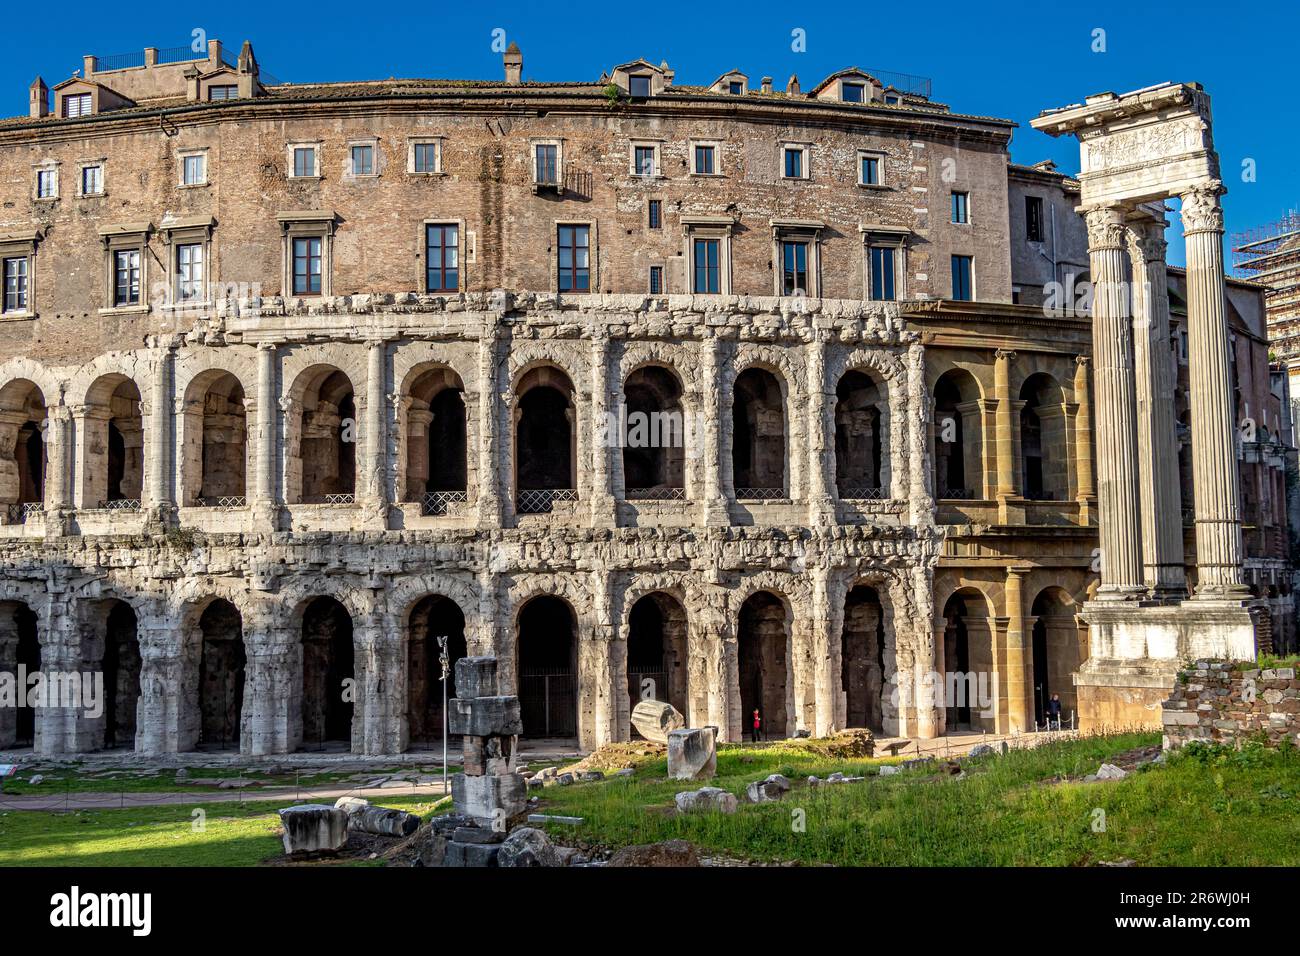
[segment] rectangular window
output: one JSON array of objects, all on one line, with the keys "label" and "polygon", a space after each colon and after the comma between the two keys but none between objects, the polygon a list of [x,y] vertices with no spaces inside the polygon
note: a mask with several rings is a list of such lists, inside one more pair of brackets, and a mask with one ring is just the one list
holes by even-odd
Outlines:
[{"label": "rectangular window", "polygon": [[808,242],[781,242],[782,252],[782,294],[786,296],[799,295],[806,295],[808,290],[808,275],[807,271],[808,255]]},{"label": "rectangular window", "polygon": [[212,102],[238,99],[238,85],[215,85],[208,88],[208,99]]},{"label": "rectangular window", "polygon": [[536,182],[540,184],[549,184],[553,185],[558,183],[558,147],[553,144],[538,144],[535,149],[535,164]]},{"label": "rectangular window", "polygon": [[693,292],[701,294],[716,294],[720,292],[720,239],[695,239],[693,244],[694,254],[694,269]]},{"label": "rectangular window", "polygon": [[352,145],[351,151],[352,175],[357,176],[369,176],[374,174],[374,166],[373,145]]},{"label": "rectangular window", "polygon": [[953,192],[951,195],[952,202],[951,211],[951,222],[955,224],[965,224],[969,223],[969,194],[965,192]]},{"label": "rectangular window", "polygon": [[952,255],[951,260],[952,284],[952,300],[969,301],[973,299],[973,292],[972,257],[967,255]]},{"label": "rectangular window", "polygon": [[1043,242],[1043,200],[1039,197],[1027,196],[1025,201],[1026,231],[1026,240],[1033,242]]},{"label": "rectangular window", "polygon": [[871,299],[877,301],[887,301],[896,299],[895,286],[895,250],[890,247],[870,247]]},{"label": "rectangular window", "polygon": [[560,225],[558,229],[558,287],[561,292],[590,292],[590,227],[586,225]]},{"label": "rectangular window", "polygon": [[649,267],[649,290],[650,294],[663,294],[663,267],[657,265]]},{"label": "rectangular window", "polygon": [[302,237],[293,239],[292,249],[293,253],[293,294],[298,295],[312,295],[321,293],[322,265],[322,239],[318,237]]},{"label": "rectangular window", "polygon": [[312,147],[296,147],[293,151],[294,170],[292,174],[296,177],[316,177],[316,149]]},{"label": "rectangular window", "polygon": [[842,101],[853,103],[860,103],[864,102],[865,96],[865,89],[864,84],[846,82],[842,84]]},{"label": "rectangular window", "polygon": [[415,143],[413,149],[413,171],[417,173],[437,173],[437,143]]},{"label": "rectangular window", "polygon": [[200,155],[183,156],[182,161],[182,185],[200,185],[206,183],[206,155]]},{"label": "rectangular window", "polygon": [[90,115],[92,110],[92,98],[90,93],[82,94],[66,95],[63,99],[63,114],[65,118],[72,118]]},{"label": "rectangular window", "polygon": [[800,147],[785,147],[784,152],[784,178],[804,178],[804,150]]},{"label": "rectangular window", "polygon": [[459,226],[454,224],[427,224],[426,229],[426,291],[431,292],[454,292],[459,290],[459,279],[458,242]]},{"label": "rectangular window", "polygon": [[81,177],[81,189],[82,195],[90,196],[102,194],[103,188],[103,166],[93,165],[83,167]]},{"label": "rectangular window", "polygon": [[695,174],[715,174],[715,147],[710,145],[697,145],[694,150],[695,168]]},{"label": "rectangular window", "polygon": [[880,172],[880,157],[868,154],[860,154],[860,185],[881,185]]},{"label": "rectangular window", "polygon": [[4,278],[5,284],[3,312],[26,312],[28,305],[28,257],[5,258],[4,263]]},{"label": "rectangular window", "polygon": [[132,306],[140,304],[140,250],[121,250],[114,253],[114,289],[113,302],[115,306]]},{"label": "rectangular window", "polygon": [[50,169],[46,169],[37,171],[36,190],[37,198],[54,198],[56,194],[55,183],[56,185],[56,175],[54,170]]},{"label": "rectangular window", "polygon": [[178,244],[176,251],[177,302],[201,301],[203,293],[203,245],[199,243]]},{"label": "rectangular window", "polygon": [[729,93],[732,95],[742,95],[744,92],[744,83],[741,81],[729,81]]},{"label": "rectangular window", "polygon": [[642,176],[653,176],[655,168],[655,146],[634,146],[634,161],[633,170],[635,175]]},{"label": "rectangular window", "polygon": [[648,201],[648,227],[651,229],[660,229],[662,224],[662,207],[661,200],[653,199]]},{"label": "rectangular window", "polygon": [[644,98],[650,95],[650,76],[633,76],[629,78],[629,92],[630,96]]}]

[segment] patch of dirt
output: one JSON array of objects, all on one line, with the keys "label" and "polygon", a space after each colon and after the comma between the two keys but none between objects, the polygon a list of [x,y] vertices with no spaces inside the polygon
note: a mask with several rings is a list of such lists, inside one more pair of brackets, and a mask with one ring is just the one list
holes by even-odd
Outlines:
[{"label": "patch of dirt", "polygon": [[875,745],[874,739],[870,731],[863,729],[848,729],[824,738],[808,738],[795,742],[800,746],[825,757],[836,759],[869,758],[873,756]]},{"label": "patch of dirt", "polygon": [[1159,744],[1150,746],[1137,748],[1113,755],[1102,762],[1113,764],[1126,771],[1132,771],[1138,766],[1151,761],[1158,757],[1162,750]]},{"label": "patch of dirt", "polygon": [[665,756],[667,747],[662,744],[641,740],[637,741],[609,743],[602,745],[582,760],[560,769],[561,773],[580,773],[586,771],[599,771],[606,773],[623,769],[632,769]]}]

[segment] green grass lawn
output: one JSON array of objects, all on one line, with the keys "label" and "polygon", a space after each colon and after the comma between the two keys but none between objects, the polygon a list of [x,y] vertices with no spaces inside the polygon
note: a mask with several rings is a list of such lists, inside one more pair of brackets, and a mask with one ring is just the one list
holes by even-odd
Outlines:
[{"label": "green grass lawn", "polygon": [[[65,793],[89,793],[192,792],[198,795],[217,788],[175,781],[175,769],[164,770],[156,776],[138,775],[133,771],[112,777],[92,776],[102,771],[62,766],[47,770],[24,768],[15,776],[4,780],[3,793],[13,795],[43,795],[54,796]],[[253,793],[260,789],[301,787],[305,788],[355,784],[347,779],[354,776],[377,777],[387,774],[441,774],[441,768],[418,768],[407,766],[372,771],[347,768],[339,771],[308,775],[285,773],[271,775],[254,769],[226,767],[215,768],[209,767],[187,768],[189,779],[233,779],[241,777],[263,781],[263,788],[249,787],[246,792]],[[34,787],[29,781],[34,772],[45,779]]]},{"label": "green grass lawn", "polygon": [[[78,811],[66,813],[11,811],[0,813],[0,866],[251,866],[282,853],[277,810],[285,806],[283,802],[196,804],[190,805]],[[437,803],[417,796],[384,798],[383,805],[422,814],[430,813]],[[202,831],[195,831],[193,812],[201,808],[206,815]]]},{"label": "green grass lawn", "polygon": [[[858,783],[809,789],[801,783],[808,774],[824,776],[833,771],[877,773],[880,761],[839,762],[810,756],[793,744],[767,748],[727,747],[719,752],[717,785],[736,793],[743,801],[737,814],[677,814],[673,808],[674,793],[696,786],[666,781],[664,760],[641,767],[633,778],[544,789],[542,812],[585,817],[582,827],[551,826],[554,833],[595,845],[620,846],[682,837],[704,850],[742,858],[842,865],[922,866],[1085,865],[1128,858],[1141,865],[1300,865],[1300,755],[1251,748],[1241,754],[1172,758],[1167,766],[1144,768],[1117,782],[1059,783],[1059,779],[1091,774],[1108,755],[1159,742],[1155,734],[1127,734],[1061,742],[968,762],[968,775],[960,780],[917,769]],[[754,806],[743,803],[744,784],[778,771],[796,780],[796,788],[780,803]],[[1104,813],[1105,832],[1093,832],[1098,809]]]}]

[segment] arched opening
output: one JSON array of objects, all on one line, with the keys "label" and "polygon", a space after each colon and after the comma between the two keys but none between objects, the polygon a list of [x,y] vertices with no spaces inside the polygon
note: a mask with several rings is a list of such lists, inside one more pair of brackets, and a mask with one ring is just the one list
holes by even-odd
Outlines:
[{"label": "arched opening", "polygon": [[1020,423],[1023,497],[1034,500],[1065,500],[1068,496],[1068,461],[1064,396],[1060,386],[1051,376],[1044,373],[1037,373],[1027,378],[1021,388],[1020,397],[1023,403],[1020,414]]},{"label": "arched opening", "polygon": [[627,416],[626,434],[622,436],[624,480],[627,499],[677,498],[684,487],[685,443],[685,419],[683,414],[681,385],[673,373],[661,366],[646,366],[631,372],[623,386]]},{"label": "arched opening", "polygon": [[6,520],[16,523],[41,510],[44,504],[48,459],[44,437],[47,414],[43,393],[35,384],[26,380],[16,380],[0,388],[0,503],[6,504]]},{"label": "arched opening", "polygon": [[1073,602],[1068,593],[1058,587],[1049,587],[1040,592],[1032,604],[1032,685],[1035,724],[1042,727],[1046,721],[1047,705],[1053,695],[1060,695],[1062,726],[1071,727],[1071,717],[1077,714],[1077,697],[1072,676],[1081,666],[1080,633]]},{"label": "arched opening", "polygon": [[[31,674],[41,670],[41,649],[39,641],[36,614],[24,603],[16,601],[0,601],[0,673],[9,674],[17,681],[20,673]],[[35,710],[29,706],[26,688],[18,684],[16,706],[0,706],[0,748],[33,746],[35,737]]]},{"label": "arched opening", "polygon": [[632,706],[644,699],[664,701],[687,717],[688,683],[687,622],[685,610],[675,596],[662,592],[654,592],[640,598],[629,611],[627,651],[627,670],[629,694]]},{"label": "arched opening", "polygon": [[782,387],[776,376],[763,368],[748,368],[735,381],[733,404],[732,458],[735,492],[737,499],[783,497],[786,493],[786,425]]},{"label": "arched opening", "polygon": [[247,427],[244,389],[233,374],[219,370],[209,370],[196,378],[188,388],[184,408],[185,443],[182,453],[182,479],[186,494],[186,504],[213,506],[244,503],[246,493],[247,467]]},{"label": "arched opening", "polygon": [[841,499],[880,499],[889,497],[889,460],[887,391],[883,385],[869,375],[857,370],[850,370],[842,376],[837,386],[837,401],[835,415],[835,443],[837,492]]},{"label": "arched opening", "polygon": [[539,366],[525,374],[518,385],[515,418],[515,458],[517,510],[521,513],[546,512],[550,510],[552,501],[575,498],[576,446],[572,383],[563,372],[551,366]]},{"label": "arched opening", "polygon": [[455,675],[455,662],[467,654],[464,616],[457,602],[439,595],[427,595],[414,605],[411,611],[408,624],[407,656],[407,717],[409,742],[412,747],[429,747],[442,742],[444,717],[439,638],[447,637],[448,672],[446,694],[448,700],[456,698]]},{"label": "arched opening", "polygon": [[355,687],[355,659],[352,617],[341,603],[331,597],[317,597],[304,608],[302,623],[302,743],[304,747],[322,748],[328,743],[344,743],[351,746]]},{"label": "arched opening", "polygon": [[93,747],[107,749],[134,749],[138,703],[140,698],[142,660],[138,638],[136,614],[130,605],[120,600],[112,599],[93,603],[89,610],[91,618],[82,629],[81,648],[81,665],[92,673],[103,673],[102,716],[95,722]]},{"label": "arched opening", "polygon": [[781,599],[767,591],[759,591],[749,597],[742,606],[739,614],[738,643],[739,698],[741,703],[742,728],[747,735],[751,732],[755,709],[760,715],[763,736],[767,739],[784,739],[789,733],[787,708],[789,627],[786,609]]},{"label": "arched opening", "polygon": [[963,369],[951,369],[936,382],[934,393],[934,482],[936,499],[971,499],[983,496],[982,462],[982,438],[978,387],[972,375]]},{"label": "arched opening", "polygon": [[577,653],[576,626],[570,606],[558,597],[540,596],[529,601],[519,610],[517,628],[518,685],[524,737],[573,737],[577,735]]},{"label": "arched opening", "polygon": [[463,385],[459,376],[449,368],[435,367],[420,373],[411,386],[405,414],[406,456],[405,500],[422,503],[424,514],[445,514],[449,504],[466,500],[467,482],[467,427]]},{"label": "arched opening", "polygon": [[944,661],[944,702],[946,706],[946,727],[949,732],[982,730],[992,732],[996,729],[996,713],[997,701],[993,691],[994,664],[992,631],[985,599],[980,592],[972,588],[964,588],[953,594],[945,604]]},{"label": "arched opening", "polygon": [[244,691],[246,658],[242,630],[242,618],[236,607],[225,599],[214,599],[203,611],[198,620],[199,652],[198,664],[199,710],[199,746],[204,749],[225,749],[239,746]]},{"label": "arched opening", "polygon": [[127,508],[140,506],[143,482],[143,425],[140,390],[134,381],[121,374],[110,374],[97,379],[87,392],[85,409],[80,420],[84,429],[81,506],[88,508]]},{"label": "arched opening", "polygon": [[313,503],[348,504],[354,502],[356,479],[356,452],[358,433],[353,387],[348,375],[331,366],[316,366],[301,374],[291,393],[294,412],[290,415],[289,456],[285,462],[290,503]]},{"label": "arched opening", "polygon": [[854,728],[867,728],[879,732],[883,730],[884,700],[887,695],[886,674],[886,633],[883,609],[878,592],[871,586],[855,585],[846,596],[841,651],[841,685],[846,697],[846,726]]}]

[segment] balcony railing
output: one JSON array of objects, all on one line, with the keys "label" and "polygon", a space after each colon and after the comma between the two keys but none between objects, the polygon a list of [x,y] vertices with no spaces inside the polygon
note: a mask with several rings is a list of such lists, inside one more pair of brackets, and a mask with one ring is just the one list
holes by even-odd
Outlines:
[{"label": "balcony railing", "polygon": [[519,489],[516,494],[516,511],[521,514],[536,514],[551,513],[555,502],[578,502],[578,492],[574,489]]},{"label": "balcony railing", "polygon": [[304,496],[301,503],[308,504],[345,505],[352,505],[356,503],[356,498],[354,493],[332,493],[320,495]]},{"label": "balcony railing", "polygon": [[884,488],[879,487],[863,486],[850,486],[840,489],[840,496],[841,500],[860,501],[880,501],[888,499]]},{"label": "balcony railing", "polygon": [[754,501],[779,500],[789,496],[784,488],[737,487],[736,496],[737,501],[750,500]]},{"label": "balcony railing", "polygon": [[198,499],[201,506],[225,510],[232,510],[246,507],[247,501],[246,496],[217,496],[215,497],[202,497]]},{"label": "balcony railing", "polygon": [[99,510],[118,511],[137,511],[141,510],[141,499],[135,498],[124,498],[101,501],[99,504]]},{"label": "balcony railing", "polygon": [[29,518],[41,516],[44,512],[44,506],[42,502],[25,502],[23,503],[9,504],[6,508],[6,519],[8,524],[25,524]]},{"label": "balcony railing", "polygon": [[939,500],[973,500],[975,496],[974,492],[970,489],[963,489],[947,488],[945,489],[940,489],[938,496]]},{"label": "balcony railing", "polygon": [[466,491],[440,491],[425,493],[421,499],[421,514],[425,516],[440,516],[460,513],[464,510],[463,506],[468,500]]},{"label": "balcony railing", "polygon": [[650,488],[637,488],[627,489],[625,497],[627,501],[686,501],[686,493],[684,488],[676,487],[652,487]]}]

